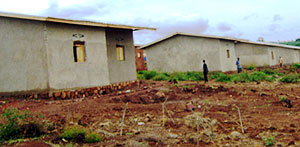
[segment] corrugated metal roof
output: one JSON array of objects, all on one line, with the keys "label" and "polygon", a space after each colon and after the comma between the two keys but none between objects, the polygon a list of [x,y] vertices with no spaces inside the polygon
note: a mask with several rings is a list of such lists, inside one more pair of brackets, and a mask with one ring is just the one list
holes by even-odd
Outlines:
[{"label": "corrugated metal roof", "polygon": [[221,36],[205,35],[190,34],[177,32],[177,33],[172,34],[157,40],[143,46],[141,46],[141,49],[144,49],[148,47],[158,43],[160,42],[168,39],[178,35],[185,36],[199,37],[204,38],[219,39],[232,41],[245,43],[252,44],[263,45],[267,46],[280,47],[292,49],[295,49],[300,50],[300,47],[286,45],[270,43],[262,42],[254,42],[249,40],[236,38],[230,37]]},{"label": "corrugated metal roof", "polygon": [[144,27],[131,26],[125,25],[109,24],[97,22],[90,21],[74,20],[58,18],[51,17],[47,17],[35,16],[18,14],[8,13],[0,13],[0,17],[5,17],[23,19],[39,21],[52,22],[61,23],[78,25],[89,26],[99,27],[114,28],[126,29],[139,30],[143,29],[152,30],[156,30],[156,28]]}]

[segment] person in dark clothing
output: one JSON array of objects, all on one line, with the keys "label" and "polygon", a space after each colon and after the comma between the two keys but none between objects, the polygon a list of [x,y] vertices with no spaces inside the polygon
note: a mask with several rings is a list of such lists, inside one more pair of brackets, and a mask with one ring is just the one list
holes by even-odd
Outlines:
[{"label": "person in dark clothing", "polygon": [[203,67],[204,81],[207,82],[208,82],[208,68],[206,62],[205,64],[205,60],[203,60]]}]

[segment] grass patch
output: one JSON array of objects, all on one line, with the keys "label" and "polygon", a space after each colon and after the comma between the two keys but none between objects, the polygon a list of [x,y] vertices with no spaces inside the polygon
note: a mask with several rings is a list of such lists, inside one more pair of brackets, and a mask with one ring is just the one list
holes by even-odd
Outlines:
[{"label": "grass patch", "polygon": [[289,74],[285,76],[280,79],[280,82],[287,83],[296,83],[300,81],[299,74]]},{"label": "grass patch", "polygon": [[248,66],[244,69],[251,70],[255,70],[256,68],[257,67],[253,64],[252,64]]},{"label": "grass patch", "polygon": [[31,113],[30,111],[19,111],[18,109],[14,108],[8,108],[10,109],[5,109],[1,111],[3,112],[0,116],[0,142],[11,140],[27,138],[34,137],[38,137],[45,133],[47,124],[46,126],[47,121],[45,120],[43,115]]},{"label": "grass patch", "polygon": [[63,133],[60,134],[60,138],[65,139],[69,141],[81,142],[90,143],[98,142],[102,141],[102,139],[99,134],[97,134],[93,132],[91,132],[87,129],[81,126],[77,125],[73,125],[73,126],[66,127],[63,132]]}]

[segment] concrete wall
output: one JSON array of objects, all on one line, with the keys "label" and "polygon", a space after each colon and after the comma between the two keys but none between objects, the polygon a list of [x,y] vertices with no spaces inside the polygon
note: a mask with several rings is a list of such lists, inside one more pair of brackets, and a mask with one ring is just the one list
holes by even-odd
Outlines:
[{"label": "concrete wall", "polygon": [[[49,71],[49,83],[51,89],[61,89],[82,88],[100,86],[110,84],[109,79],[107,57],[107,52],[105,34],[105,29],[101,28],[81,26],[71,25],[55,23],[47,23],[47,40]],[[73,41],[77,40],[85,41],[85,48],[86,62],[74,62],[73,47]],[[81,34],[85,36],[81,38],[77,38],[72,35],[74,34]]]},{"label": "concrete wall", "polygon": [[242,67],[248,66],[251,64],[253,64],[257,66],[261,66],[270,65],[269,61],[270,55],[270,53],[268,49],[268,46],[252,44],[244,43],[239,43],[235,45],[235,51],[236,57],[239,57]]},{"label": "concrete wall", "polygon": [[[270,65],[278,65],[279,63],[279,57],[281,56],[283,59],[283,64],[287,64],[298,63],[300,62],[299,60],[300,56],[299,53],[300,51],[298,50],[291,49],[278,47],[269,47],[270,63]],[[274,59],[272,59],[272,51],[274,55]]]},{"label": "concrete wall", "polygon": [[221,41],[217,39],[211,39],[195,37],[187,36],[176,36],[171,38],[170,38],[159,43],[153,45],[146,48],[145,51],[147,55],[147,62],[148,70],[154,70],[162,72],[166,72],[189,71],[202,71],[203,67],[202,60],[206,60],[208,67],[209,71],[221,71],[220,58],[220,51],[219,46]]},{"label": "concrete wall", "polygon": [[[114,29],[107,29],[106,32],[107,53],[108,60],[109,78],[109,79],[111,83],[115,83],[133,80],[136,80],[136,75],[135,54],[133,41],[133,37],[132,30]],[[117,52],[116,47],[117,45],[121,45],[125,47],[124,48],[125,60],[121,61],[117,60]]]},{"label": "concrete wall", "polygon": [[0,93],[11,92],[36,91],[48,90],[47,69],[47,61],[44,32],[45,26],[42,22],[9,18],[0,17],[0,69]]},{"label": "concrete wall", "polygon": [[[220,49],[221,71],[225,72],[226,71],[233,71],[237,69],[236,65],[236,61],[235,46],[233,41],[221,40],[220,41]],[[228,57],[227,50],[229,51],[229,55]]]}]

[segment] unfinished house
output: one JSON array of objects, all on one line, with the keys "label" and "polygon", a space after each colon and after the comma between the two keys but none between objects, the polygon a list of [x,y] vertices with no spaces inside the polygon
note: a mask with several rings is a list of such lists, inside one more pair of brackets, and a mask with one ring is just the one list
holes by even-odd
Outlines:
[{"label": "unfinished house", "polygon": [[38,92],[56,90],[93,87],[126,81],[136,80],[135,52],[133,42],[133,31],[143,29],[152,29],[154,28],[137,27],[122,25],[105,24],[96,22],[72,20],[53,18],[1,13],[0,16],[0,40],[1,44],[0,51],[0,94],[24,92]]},{"label": "unfinished house", "polygon": [[300,48],[298,47],[283,45],[266,43],[252,42],[246,40],[234,38],[204,35],[196,35],[180,33],[176,33],[141,47],[147,53],[147,66],[148,70],[154,70],[162,72],[192,71],[202,71],[203,60],[206,60],[206,62],[210,71],[221,71],[223,72],[236,70],[235,61],[239,56],[242,66],[247,66],[254,63],[256,66],[273,65],[279,64],[279,56],[283,57],[285,64],[290,63],[295,63],[300,61]]},{"label": "unfinished house", "polygon": [[135,46],[135,58],[136,66],[136,70],[139,71],[147,70],[146,65],[144,64],[146,64],[144,56],[144,53],[142,49],[140,49],[140,46]]}]

